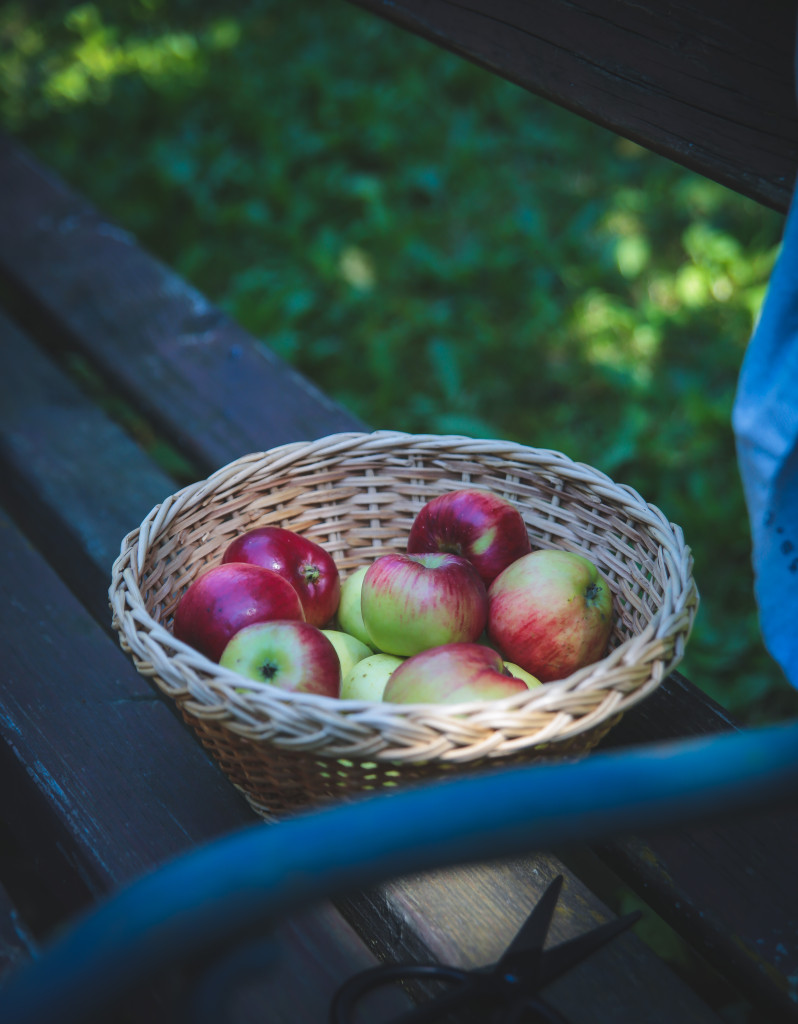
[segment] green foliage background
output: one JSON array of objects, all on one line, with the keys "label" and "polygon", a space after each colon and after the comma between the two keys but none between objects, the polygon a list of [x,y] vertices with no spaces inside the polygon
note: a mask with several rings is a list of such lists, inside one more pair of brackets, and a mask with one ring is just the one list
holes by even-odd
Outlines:
[{"label": "green foliage background", "polygon": [[683,669],[698,685],[750,722],[796,713],[798,701],[762,648],[752,593],[748,526],[729,423],[736,376],[776,253],[784,218],[517,88],[348,4],[306,0],[297,6],[262,0],[233,5],[130,0],[98,6],[52,3],[44,14],[21,3],[0,4],[0,124],[281,355],[374,427],[501,437],[562,451],[631,485],[682,526],[694,552],[702,606]]}]

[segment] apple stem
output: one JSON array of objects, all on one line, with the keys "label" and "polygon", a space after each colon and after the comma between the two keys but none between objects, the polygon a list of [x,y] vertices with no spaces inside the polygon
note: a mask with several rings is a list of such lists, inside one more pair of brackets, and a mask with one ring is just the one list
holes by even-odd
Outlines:
[{"label": "apple stem", "polygon": [[591,604],[597,601],[603,590],[602,584],[593,582],[588,586],[585,592],[586,603]]}]

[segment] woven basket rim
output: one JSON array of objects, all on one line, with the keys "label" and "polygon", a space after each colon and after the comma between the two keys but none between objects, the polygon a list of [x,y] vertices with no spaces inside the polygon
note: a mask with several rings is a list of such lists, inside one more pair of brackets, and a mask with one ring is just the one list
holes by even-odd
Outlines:
[{"label": "woven basket rim", "polygon": [[[606,683],[607,701],[600,718],[622,712],[652,693],[680,658],[664,650],[675,632],[689,637],[698,603],[698,592],[692,574],[692,555],[680,528],[630,486],[616,483],[608,475],[559,451],[507,441],[471,438],[462,435],[414,434],[400,431],[380,430],[341,432],[311,441],[292,442],[261,452],[246,453],[197,482],[186,485],[156,505],[122,541],[112,568],[109,595],[114,625],[123,647],[134,656],[140,671],[155,677],[155,682],[173,696],[180,696],[188,713],[205,713],[212,694],[253,726],[265,712],[279,720],[285,712],[307,716],[306,734],[294,738],[275,733],[267,738],[278,746],[314,749],[335,756],[351,748],[351,740],[340,747],[333,741],[313,747],[320,722],[333,731],[340,725],[345,735],[401,729],[403,722],[422,720],[433,732],[447,726],[481,725],[522,712],[544,712],[555,708],[565,695],[601,689]],[[185,506],[215,493],[221,484],[228,492],[257,470],[272,473],[314,455],[337,461],[349,454],[396,453],[404,448],[420,454],[468,452],[470,456],[498,458],[508,465],[518,463],[587,487],[593,494],[628,504],[631,516],[649,531],[660,547],[669,607],[657,609],[646,628],[617,645],[605,657],[564,678],[510,697],[457,704],[394,704],[285,691],[268,685],[245,681],[238,674],[225,669],[177,639],[147,611],[139,583],[149,550]],[[659,666],[645,684],[626,694],[614,689],[612,675],[646,656]],[[569,737],[596,724],[591,714],[552,728],[552,738]],[[170,678],[165,679],[153,669],[153,652],[167,656]],[[373,752],[373,758],[402,758],[406,752],[389,747]]]}]

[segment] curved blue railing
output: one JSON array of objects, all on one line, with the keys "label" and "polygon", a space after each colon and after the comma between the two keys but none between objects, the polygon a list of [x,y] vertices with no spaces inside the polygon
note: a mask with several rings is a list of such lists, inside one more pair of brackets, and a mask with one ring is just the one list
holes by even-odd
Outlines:
[{"label": "curved blue railing", "polygon": [[194,850],[139,879],[75,922],[33,960],[10,976],[0,990],[0,1022],[11,1024],[77,1024],[164,967],[213,948],[223,949],[249,931],[316,901],[413,871],[522,853],[575,841],[592,841],[628,831],[650,830],[783,802],[798,795],[798,722],[708,738],[653,745],[620,752],[599,753],[579,762],[508,769],[365,798],[292,818],[275,825],[258,824]]}]

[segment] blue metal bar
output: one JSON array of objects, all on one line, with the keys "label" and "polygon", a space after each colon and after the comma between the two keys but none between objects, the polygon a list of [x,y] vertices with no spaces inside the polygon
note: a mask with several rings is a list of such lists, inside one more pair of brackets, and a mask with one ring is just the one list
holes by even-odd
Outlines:
[{"label": "blue metal bar", "polygon": [[595,841],[625,832],[658,829],[783,802],[798,795],[798,722],[708,738],[648,746],[627,751],[596,754],[580,762],[509,769],[366,798],[269,825],[258,824],[193,851],[141,878],[71,925],[34,960],[10,976],[0,991],[0,1020],[5,1024],[76,1024],[167,966],[216,947],[233,943],[245,932],[321,899],[414,871],[517,854],[571,842]]}]

